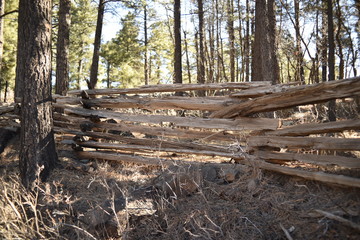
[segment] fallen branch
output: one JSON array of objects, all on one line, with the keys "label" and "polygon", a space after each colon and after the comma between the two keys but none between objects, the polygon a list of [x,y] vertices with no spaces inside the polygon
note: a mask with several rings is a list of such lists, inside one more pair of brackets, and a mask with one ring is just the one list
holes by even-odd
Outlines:
[{"label": "fallen branch", "polygon": [[318,123],[301,124],[281,129],[278,129],[274,131],[269,131],[265,133],[265,135],[272,136],[306,136],[312,134],[317,134],[330,133],[341,132],[347,130],[359,130],[360,128],[360,119],[355,119],[357,120],[347,120],[334,122]]},{"label": "fallen branch", "polygon": [[[149,85],[145,85],[141,87],[137,88],[121,89],[99,89],[85,90],[88,95],[100,95],[123,94],[138,94],[147,93],[170,92],[181,92],[188,91],[209,90],[213,90],[236,89],[246,89],[266,86],[270,86],[272,84],[268,81],[262,81],[260,82],[253,82],[231,83],[223,83],[217,84],[213,83],[203,84],[169,84]],[[73,90],[68,92],[68,94],[73,95],[80,95],[83,90]]]},{"label": "fallen branch", "polygon": [[225,119],[208,119],[197,117],[179,117],[175,116],[153,115],[131,115],[123,113],[116,112],[104,110],[101,111],[97,110],[92,110],[80,108],[68,108],[63,109],[66,114],[73,114],[85,117],[96,116],[100,118],[110,118],[118,120],[133,122],[137,122],[157,124],[170,123],[180,127],[189,127],[211,129],[220,129],[236,131],[249,130],[274,130],[278,128],[280,124],[278,119],[258,118],[249,118]]},{"label": "fallen branch", "polygon": [[92,107],[109,108],[134,108],[145,109],[151,111],[161,109],[189,110],[210,111],[216,111],[233,104],[239,103],[241,101],[233,98],[225,97],[176,97],[172,96],[170,97],[156,98],[133,96],[124,96],[117,98],[101,98],[83,99],[72,97],[58,97],[53,105],[55,107],[64,107],[64,105],[83,105],[88,108]]},{"label": "fallen branch", "polygon": [[350,227],[360,232],[360,225],[346,219],[342,217],[334,215],[334,214],[321,210],[317,210],[319,209],[315,210],[317,212],[328,218],[338,221],[349,227]]},{"label": "fallen branch", "polygon": [[216,156],[227,157],[239,160],[240,159],[244,159],[244,157],[241,152],[239,153],[229,153],[213,151],[199,150],[184,149],[170,148],[165,148],[160,146],[157,148],[152,147],[148,146],[138,145],[120,144],[116,143],[108,143],[94,142],[89,141],[85,142],[77,142],[77,144],[83,147],[101,149],[112,149],[129,151],[138,152],[167,152],[180,153],[198,155]]},{"label": "fallen branch", "polygon": [[276,93],[253,99],[243,103],[231,105],[213,113],[210,117],[217,118],[232,118],[238,116],[248,116],[255,113],[265,112],[278,110],[292,107],[302,105],[318,103],[328,101],[333,99],[350,97],[360,95],[360,76],[352,78],[310,85],[306,85],[290,88],[282,92]]},{"label": "fallen branch", "polygon": [[352,151],[356,151],[360,150],[360,138],[342,138],[320,137],[315,138],[311,137],[293,137],[271,136],[253,136],[248,139],[248,143],[249,149],[252,149],[260,147],[273,147],[295,149],[302,149],[327,150]]},{"label": "fallen branch", "polygon": [[313,180],[331,184],[338,184],[344,186],[360,188],[360,179],[341,175],[330,174],[322,172],[313,172],[285,167],[265,162],[261,160],[257,160],[254,158],[246,161],[242,161],[242,163],[252,166],[255,165],[262,169],[273,171],[288,175],[300,177],[310,180]]},{"label": "fallen branch", "polygon": [[327,155],[302,154],[290,153],[281,153],[277,152],[265,151],[256,150],[254,155],[264,160],[277,161],[282,161],[280,162],[289,161],[298,161],[300,162],[314,164],[322,166],[336,165],[340,167],[347,168],[360,168],[360,159],[347,157]]}]

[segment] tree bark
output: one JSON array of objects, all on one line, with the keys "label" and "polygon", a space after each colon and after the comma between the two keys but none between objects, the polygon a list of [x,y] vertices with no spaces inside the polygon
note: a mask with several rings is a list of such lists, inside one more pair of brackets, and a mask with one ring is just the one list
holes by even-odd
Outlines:
[{"label": "tree bark", "polygon": [[253,52],[252,57],[253,55],[252,72],[252,81],[262,81],[262,73],[263,69],[262,62],[262,55],[264,44],[263,44],[265,37],[266,39],[265,27],[265,23],[266,9],[265,0],[256,0],[255,5],[255,32],[253,48]]},{"label": "tree bark", "polygon": [[[0,71],[1,73],[2,65],[3,53],[3,49],[4,31],[4,25],[3,18],[1,18],[0,21]],[[1,17],[4,13],[5,9],[5,0],[0,0],[0,15]],[[0,76],[0,100],[1,98],[1,92],[2,88],[3,80],[2,76]]]},{"label": "tree bark", "polygon": [[145,52],[144,67],[144,71],[145,85],[149,85],[149,72],[148,50],[148,41],[147,24],[147,6],[145,2],[144,7],[144,40]]},{"label": "tree bark", "polygon": [[[344,79],[345,77],[344,71],[345,67],[345,63],[343,50],[343,46],[342,35],[343,37],[342,31],[344,30],[346,31],[345,27],[343,23],[343,18],[341,10],[341,4],[339,0],[336,0],[336,17],[338,20],[336,35],[336,41],[338,49],[339,65],[339,74],[338,78],[340,79]],[[350,47],[349,51],[351,52],[352,48],[352,43],[351,36],[350,34],[350,39],[349,43]]]},{"label": "tree bark", "polygon": [[299,81],[303,82],[305,81],[304,76],[303,57],[302,49],[301,44],[300,22],[300,4],[299,0],[294,0],[295,20],[295,24],[294,24],[296,35],[296,64],[295,81]]},{"label": "tree bark", "polygon": [[201,0],[199,0],[197,1],[198,5],[198,9],[199,27],[199,55],[198,60],[199,58],[199,64],[198,75],[199,75],[198,79],[198,83],[201,84],[205,83],[205,62],[204,43],[204,18],[203,1]]},{"label": "tree bark", "polygon": [[278,62],[277,62],[275,38],[276,32],[276,26],[274,10],[275,4],[274,0],[256,0],[255,13],[255,36],[253,48],[252,78],[252,81],[259,81],[270,80],[273,84],[277,83],[279,77]]},{"label": "tree bark", "polygon": [[34,187],[39,177],[44,181],[55,166],[58,159],[55,147],[55,143],[52,128],[51,88],[51,1],[45,0],[39,0],[35,2],[24,0],[20,0],[19,4],[18,33],[19,39],[25,39],[19,42],[18,49],[18,58],[22,59],[17,67],[17,84],[22,84],[21,88],[23,92],[22,96],[21,123],[21,138],[20,142],[21,146],[19,163],[21,180],[24,186],[30,189]]},{"label": "tree bark", "polygon": [[320,58],[321,63],[321,67],[322,71],[321,80],[322,82],[326,82],[327,80],[327,74],[328,58],[327,51],[328,47],[327,42],[327,30],[328,22],[326,14],[326,0],[322,0],[322,9],[323,7],[322,16],[322,22],[321,33],[322,37],[321,42],[321,60]]},{"label": "tree bark", "polygon": [[216,82],[215,77],[216,66],[215,57],[215,24],[215,17],[214,15],[216,11],[216,7],[215,2],[216,1],[212,0],[213,10],[212,8],[213,13],[210,21],[210,26],[208,29],[209,54],[208,59],[208,65],[207,78],[207,82],[212,83]]},{"label": "tree bark", "polygon": [[65,95],[67,94],[69,81],[69,68],[68,59],[69,55],[70,33],[70,16],[71,0],[60,0],[59,13],[59,24],[57,45],[56,64],[56,83],[55,92],[56,94]]},{"label": "tree bark", "polygon": [[251,47],[250,38],[250,5],[249,0],[246,0],[246,32],[244,49],[245,57],[245,81],[248,82],[250,81],[250,45]]},{"label": "tree bark", "polygon": [[[318,83],[320,82],[319,73],[319,54],[321,50],[321,41],[319,35],[320,30],[319,25],[319,18],[320,12],[318,8],[316,11],[316,27],[315,31],[316,41],[316,47],[314,63],[314,74],[313,72],[314,78],[314,82],[312,83]],[[319,5],[319,1],[321,0],[317,0],[315,5]]]},{"label": "tree bark", "polygon": [[[327,6],[328,26],[328,64],[329,76],[328,81],[332,81],[335,80],[335,46],[334,35],[333,14],[333,7],[332,0],[327,0]],[[329,101],[328,117],[330,121],[336,121],[336,115],[335,108],[336,108],[335,104],[335,100],[330,100],[332,101]]]},{"label": "tree bark", "polygon": [[189,56],[188,43],[186,35],[186,31],[184,29],[183,33],[184,33],[185,48],[186,64],[187,68],[188,82],[191,83],[192,83],[191,76],[191,71]]},{"label": "tree bark", "polygon": [[233,0],[228,0],[227,3],[227,27],[229,38],[229,48],[230,68],[230,80],[231,82],[235,82],[235,43],[234,24],[234,18],[233,13],[234,11]]},{"label": "tree bark", "polygon": [[105,0],[99,0],[98,12],[96,29],[95,36],[94,45],[94,49],[91,68],[90,73],[90,80],[88,84],[89,89],[94,89],[96,86],[98,78],[99,58],[100,53],[101,39],[102,29],[103,25],[103,21],[105,5]]},{"label": "tree bark", "polygon": [[275,0],[268,0],[267,5],[268,30],[267,30],[269,37],[269,60],[268,65],[267,72],[270,73],[269,79],[272,83],[273,84],[277,84],[279,83],[280,73],[277,54],[277,49],[276,38],[277,34],[276,23],[275,8],[276,8],[275,4]]},{"label": "tree bark", "polygon": [[181,0],[175,0],[174,3],[174,35],[175,45],[174,66],[174,83],[182,84],[182,57],[181,36]]}]

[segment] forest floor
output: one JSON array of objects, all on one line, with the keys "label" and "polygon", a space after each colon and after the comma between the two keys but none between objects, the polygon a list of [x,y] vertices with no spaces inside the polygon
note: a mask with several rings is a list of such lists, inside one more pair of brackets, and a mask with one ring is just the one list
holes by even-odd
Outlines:
[{"label": "forest floor", "polygon": [[[284,175],[259,169],[256,165],[248,166],[240,164],[222,164],[209,164],[206,159],[198,159],[198,164],[192,167],[187,164],[168,167],[141,165],[128,163],[97,161],[76,161],[60,155],[61,164],[52,173],[47,182],[38,184],[33,192],[26,192],[20,185],[18,168],[19,138],[15,135],[0,155],[0,239],[223,239],[360,239],[360,192],[358,188],[341,187]],[[340,172],[349,176],[360,177],[360,170]],[[195,156],[176,156],[190,159]],[[318,170],[312,166],[308,166],[310,170]]]},{"label": "forest floor", "polygon": [[[257,166],[247,167],[239,165],[231,178],[219,177],[219,168],[213,171],[214,176],[204,176],[194,174],[194,172],[212,172],[214,166],[204,163],[192,170],[180,166],[168,169],[141,165],[104,162],[92,162],[75,165],[65,158],[59,168],[55,169],[46,183],[39,183],[38,188],[31,194],[21,188],[18,178],[18,150],[16,140],[5,149],[0,162],[1,170],[0,188],[2,193],[0,200],[0,239],[221,239],[360,239],[360,193],[359,189],[328,185],[260,170]],[[180,190],[173,186],[173,191],[166,187],[167,183],[172,184],[169,178],[184,186]],[[340,221],[324,216],[324,211],[340,217]]]}]

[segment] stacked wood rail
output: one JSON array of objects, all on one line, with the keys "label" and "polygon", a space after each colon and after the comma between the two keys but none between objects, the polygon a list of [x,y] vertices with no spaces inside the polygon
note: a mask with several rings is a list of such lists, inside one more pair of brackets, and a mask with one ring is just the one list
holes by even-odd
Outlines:
[{"label": "stacked wood rail", "polygon": [[[77,141],[65,141],[71,144],[75,143],[78,149],[97,149],[93,151],[80,151],[76,154],[81,158],[97,158],[136,162],[144,162],[154,164],[172,164],[175,155],[191,155],[217,157],[238,161],[245,158],[243,147],[245,148],[247,132],[251,132],[255,130],[262,130],[277,129],[279,125],[279,119],[257,118],[246,117],[234,119],[220,119],[203,117],[232,104],[240,103],[241,100],[225,96],[189,97],[201,90],[212,91],[212,95],[217,95],[216,91],[247,90],[256,87],[270,87],[270,82],[260,82],[258,83],[202,84],[167,85],[149,86],[131,89],[105,89],[81,91],[71,91],[70,94],[82,96],[78,98],[56,96],[54,108],[64,108],[64,114],[54,113],[55,131],[69,133],[78,137]],[[184,96],[174,96],[167,94],[159,96],[159,93],[173,93],[182,92]],[[86,141],[84,137],[95,139],[106,139],[107,142],[99,141]],[[153,157],[160,153],[167,153],[168,158]],[[95,95],[102,95],[107,97],[94,98]],[[117,141],[111,144],[107,141]]]},{"label": "stacked wood rail", "polygon": [[[101,89],[69,92],[69,96],[54,96],[54,109],[63,109],[62,113],[54,112],[54,130],[60,143],[72,146],[79,159],[99,159],[159,165],[170,165],[184,160],[192,162],[200,159],[204,161],[228,161],[260,167],[260,168],[309,179],[355,187],[360,187],[360,179],[337,174],[338,170],[360,170],[360,141],[359,133],[350,138],[340,137],[340,133],[347,131],[360,132],[360,118],[327,122],[295,124],[286,127],[282,125],[282,119],[262,117],[270,115],[261,113],[286,109],[302,105],[321,103],[334,99],[360,97],[360,77],[317,84],[296,86],[289,84],[271,86],[269,82],[206,84],[176,84],[147,86],[129,89]],[[0,108],[1,117],[11,119],[17,118],[7,106]],[[7,126],[19,127],[18,121],[7,121]],[[198,91],[207,91],[208,97],[197,97]],[[327,173],[317,170],[330,168],[332,173]],[[177,92],[181,92],[180,96],[173,96]],[[4,120],[0,124],[4,125]]]}]

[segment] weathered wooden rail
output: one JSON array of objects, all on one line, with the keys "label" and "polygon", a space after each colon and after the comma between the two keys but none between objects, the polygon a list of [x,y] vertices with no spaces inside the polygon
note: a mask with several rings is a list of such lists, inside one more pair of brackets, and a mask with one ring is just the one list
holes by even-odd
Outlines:
[{"label": "weathered wooden rail", "polygon": [[[172,165],[175,161],[181,161],[186,158],[190,161],[198,160],[200,155],[202,161],[228,161],[233,160],[237,163],[246,164],[277,172],[330,183],[335,183],[347,186],[360,187],[360,179],[336,174],[336,169],[360,170],[360,140],[358,132],[360,128],[360,119],[343,119],[336,122],[322,122],[298,124],[286,127],[282,127],[282,119],[267,118],[253,115],[269,111],[275,111],[302,105],[321,103],[329,100],[360,96],[360,77],[306,86],[277,85],[271,86],[269,82],[212,84],[157,85],[128,89],[104,89],[80,91],[70,91],[68,96],[54,96],[54,108],[63,109],[63,113],[54,112],[54,129],[61,143],[72,146],[79,159],[90,158],[148,164]],[[318,166],[323,169],[332,168],[332,174],[319,171],[312,167],[294,170],[293,166],[302,167],[305,163],[310,166]],[[1,117],[15,118],[7,106],[0,109]],[[343,131],[355,131],[352,138],[338,137]],[[206,97],[197,97],[197,91],[207,91],[213,95]],[[0,124],[18,126],[16,122],[11,123],[0,120]],[[183,92],[182,96],[171,96],[175,92]]]}]

